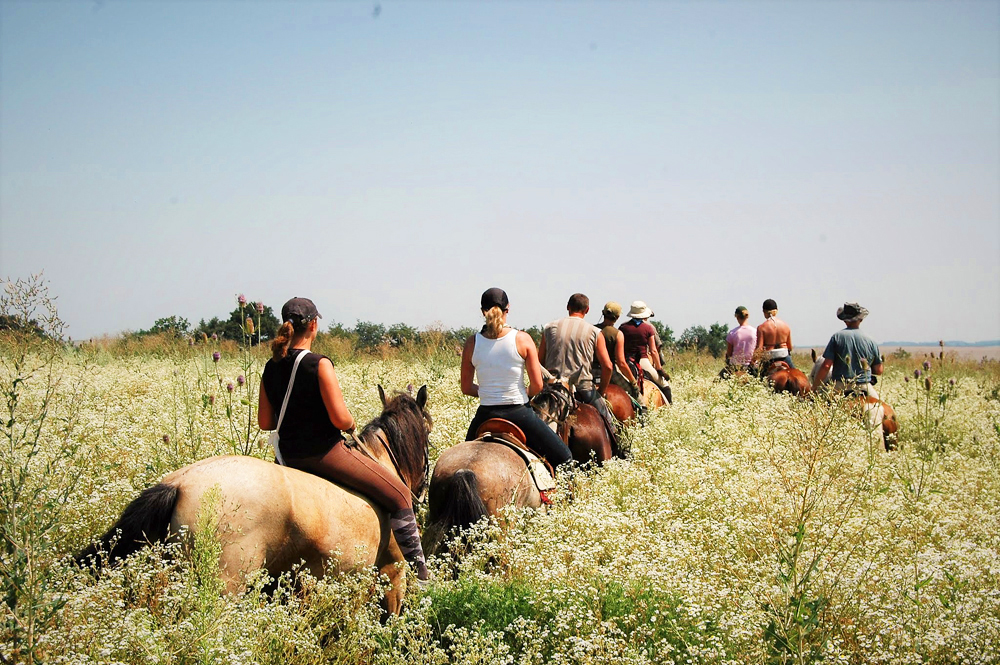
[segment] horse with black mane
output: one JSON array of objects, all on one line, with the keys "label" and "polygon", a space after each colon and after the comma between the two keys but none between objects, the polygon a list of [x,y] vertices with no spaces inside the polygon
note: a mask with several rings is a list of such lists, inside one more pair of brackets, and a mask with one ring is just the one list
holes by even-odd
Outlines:
[{"label": "horse with black mane", "polygon": [[[391,581],[385,599],[386,610],[399,613],[405,588],[403,556],[391,532],[388,515],[362,495],[305,472],[247,456],[218,456],[199,461],[166,475],[157,485],[148,488],[127,506],[119,519],[98,541],[75,557],[80,565],[108,566],[136,551],[146,543],[174,538],[185,529],[196,529],[201,510],[216,510],[218,521],[217,533],[222,545],[220,567],[228,592],[240,590],[248,573],[264,567],[274,578],[304,561],[304,568],[315,575],[374,566]],[[421,387],[415,398],[404,392],[388,400],[379,385],[384,411],[361,431],[357,444],[419,497],[425,490],[428,472],[428,436],[432,421],[426,410],[427,386]],[[212,497],[218,497],[218,506],[210,505]],[[326,568],[333,561],[334,570]]]},{"label": "horse with black mane", "polygon": [[[465,529],[486,515],[496,515],[503,507],[540,508],[547,500],[537,486],[523,455],[516,450],[517,446],[494,439],[479,439],[460,443],[445,450],[437,460],[430,483],[428,513],[424,539],[426,552],[433,553],[453,530]],[[552,381],[531,400],[531,405],[541,419],[554,429],[568,445],[575,461],[582,463],[596,462],[600,464],[622,453],[612,443],[603,419],[593,406],[576,401],[570,388],[564,382]],[[514,438],[522,438],[524,434],[519,432]]]}]

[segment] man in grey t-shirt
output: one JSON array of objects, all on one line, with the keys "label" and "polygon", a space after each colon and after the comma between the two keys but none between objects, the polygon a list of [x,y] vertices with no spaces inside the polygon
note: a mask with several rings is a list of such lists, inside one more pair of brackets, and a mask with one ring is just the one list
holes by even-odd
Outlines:
[{"label": "man in grey t-shirt", "polygon": [[[604,399],[611,377],[613,368],[604,337],[597,328],[588,323],[584,317],[589,311],[589,300],[585,295],[578,293],[571,296],[567,304],[568,317],[545,324],[539,348],[539,361],[557,379],[575,381],[574,389],[576,398],[595,407],[603,418],[613,439],[616,439],[616,425]],[[596,362],[601,368],[600,386],[595,389],[592,367]]]},{"label": "man in grey t-shirt", "polygon": [[864,394],[878,398],[878,394],[872,386],[872,375],[881,375],[883,370],[882,360],[877,344],[868,336],[860,330],[861,321],[868,315],[868,310],[855,302],[845,304],[837,310],[837,315],[840,320],[844,321],[847,327],[832,336],[823,354],[824,361],[813,382],[813,388],[818,390],[832,369],[835,390],[847,393]]}]

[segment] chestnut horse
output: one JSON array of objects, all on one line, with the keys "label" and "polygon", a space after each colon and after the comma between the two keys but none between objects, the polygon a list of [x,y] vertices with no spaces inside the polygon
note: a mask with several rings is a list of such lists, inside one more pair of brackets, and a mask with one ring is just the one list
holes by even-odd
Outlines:
[{"label": "chestnut horse", "polygon": [[[235,592],[244,586],[246,574],[261,567],[275,577],[304,561],[304,567],[317,576],[325,575],[331,555],[338,554],[334,564],[338,572],[374,566],[391,581],[384,601],[388,611],[399,613],[406,579],[399,564],[404,560],[391,532],[387,514],[363,496],[308,473],[248,456],[221,456],[205,459],[168,474],[156,485],[145,490],[128,505],[115,525],[96,543],[76,556],[80,564],[108,565],[138,550],[145,542],[173,538],[184,528],[196,529],[202,509],[215,511],[216,531],[223,547],[219,566],[228,591]],[[423,385],[415,399],[404,392],[387,401],[380,385],[383,412],[364,428],[359,438],[367,453],[403,481],[416,496],[422,493],[427,481],[430,418],[425,410],[427,387]]]},{"label": "chestnut horse", "polygon": [[635,409],[632,399],[624,389],[614,383],[610,383],[606,392],[606,399],[612,413],[619,422],[624,423],[631,421],[635,416]]},{"label": "chestnut horse", "polygon": [[803,396],[811,392],[811,384],[808,377],[800,370],[792,368],[785,362],[778,360],[769,363],[767,370],[767,379],[773,386],[776,393],[788,392],[793,395]]}]

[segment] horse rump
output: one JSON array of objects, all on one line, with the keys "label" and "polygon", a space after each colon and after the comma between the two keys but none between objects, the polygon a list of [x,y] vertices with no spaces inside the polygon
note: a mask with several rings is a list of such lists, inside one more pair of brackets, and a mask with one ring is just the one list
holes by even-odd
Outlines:
[{"label": "horse rump", "polygon": [[118,520],[100,539],[83,550],[73,558],[80,567],[92,566],[97,570],[106,565],[110,565],[137,551],[146,543],[161,541],[167,537],[172,516],[179,497],[179,489],[175,486],[161,483],[146,489],[127,506]]},{"label": "horse rump", "polygon": [[478,479],[475,473],[468,469],[459,469],[451,477],[450,481],[436,487],[432,483],[429,499],[428,522],[425,532],[425,540],[428,544],[427,551],[432,554],[445,538],[450,536],[454,531],[463,531],[489,514],[488,508],[480,496]]}]

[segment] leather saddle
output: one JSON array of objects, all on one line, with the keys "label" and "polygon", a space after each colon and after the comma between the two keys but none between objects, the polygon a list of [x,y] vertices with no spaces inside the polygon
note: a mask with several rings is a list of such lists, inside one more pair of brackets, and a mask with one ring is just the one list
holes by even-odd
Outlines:
[{"label": "leather saddle", "polygon": [[531,474],[535,486],[542,494],[555,488],[554,470],[547,460],[537,454],[526,445],[526,436],[521,428],[509,421],[499,418],[492,418],[485,421],[476,431],[476,440],[488,441],[504,445],[513,450],[523,459]]}]

